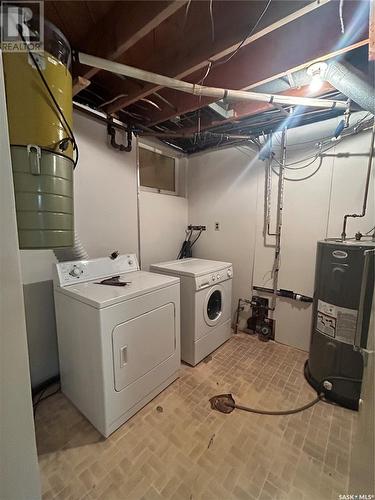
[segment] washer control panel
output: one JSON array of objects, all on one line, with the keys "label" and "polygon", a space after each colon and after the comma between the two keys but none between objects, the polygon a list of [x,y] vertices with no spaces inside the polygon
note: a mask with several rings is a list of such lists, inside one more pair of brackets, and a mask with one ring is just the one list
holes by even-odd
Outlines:
[{"label": "washer control panel", "polygon": [[214,285],[232,278],[233,276],[233,270],[232,266],[215,272],[207,275],[196,277],[196,289],[199,290]]},{"label": "washer control panel", "polygon": [[114,259],[108,257],[88,260],[63,262],[55,264],[54,283],[58,286],[64,286],[97,279],[110,277],[133,271],[139,270],[138,260],[135,254],[130,254],[126,255],[120,255]]}]

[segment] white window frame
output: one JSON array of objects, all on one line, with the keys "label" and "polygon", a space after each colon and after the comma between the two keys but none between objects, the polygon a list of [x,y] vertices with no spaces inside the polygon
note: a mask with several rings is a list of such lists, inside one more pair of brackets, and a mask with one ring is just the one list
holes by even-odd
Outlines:
[{"label": "white window frame", "polygon": [[[138,183],[140,191],[151,192],[167,195],[175,196],[179,196],[178,190],[179,182],[179,172],[178,157],[177,157],[162,149],[152,146],[148,144],[137,141],[137,167]],[[142,186],[140,182],[140,176],[139,153],[139,148],[143,148],[158,154],[174,159],[174,166],[175,170],[174,174],[175,185],[175,189],[172,191],[155,188],[152,187]]]}]

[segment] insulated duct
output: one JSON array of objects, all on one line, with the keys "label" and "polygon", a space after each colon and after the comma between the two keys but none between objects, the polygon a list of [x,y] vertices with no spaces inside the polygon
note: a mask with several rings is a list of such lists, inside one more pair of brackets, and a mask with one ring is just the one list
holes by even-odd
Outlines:
[{"label": "insulated duct", "polygon": [[89,255],[83,246],[76,232],[74,235],[74,245],[68,248],[64,248],[54,249],[54,254],[56,258],[59,262],[63,262],[75,260],[85,260],[89,259]]},{"label": "insulated duct", "polygon": [[375,114],[375,98],[373,85],[367,81],[366,76],[356,68],[346,62],[332,61],[328,65],[322,77],[326,81],[347,97],[356,103],[365,110]]}]

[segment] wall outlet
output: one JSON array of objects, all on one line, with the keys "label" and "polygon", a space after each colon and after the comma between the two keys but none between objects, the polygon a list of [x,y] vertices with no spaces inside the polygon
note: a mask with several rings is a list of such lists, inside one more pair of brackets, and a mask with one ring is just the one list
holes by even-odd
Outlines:
[{"label": "wall outlet", "polygon": [[215,222],[215,231],[220,231],[220,223],[219,222]]}]

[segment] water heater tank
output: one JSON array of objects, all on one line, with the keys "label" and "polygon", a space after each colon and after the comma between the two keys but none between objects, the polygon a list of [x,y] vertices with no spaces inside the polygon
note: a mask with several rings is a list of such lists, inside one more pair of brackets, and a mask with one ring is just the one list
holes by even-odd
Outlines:
[{"label": "water heater tank", "polygon": [[[74,241],[73,188],[73,154],[71,141],[66,149],[61,147],[61,141],[69,137],[69,131],[62,124],[61,118],[42,80],[30,55],[26,52],[9,52],[3,54],[9,128],[19,242],[20,249],[55,248],[72,246]],[[55,27],[46,21],[44,36],[44,53],[33,53],[43,74],[70,127],[72,127],[72,101],[71,50],[65,36]]]},{"label": "water heater tank", "polygon": [[[327,379],[332,382],[332,389],[326,393],[327,398],[349,408],[358,409],[363,368],[363,361],[361,353],[354,349],[354,344],[360,300],[362,279],[366,250],[375,249],[375,243],[368,241],[318,241],[316,263],[315,286],[309,359],[305,367],[305,375],[310,384],[317,390],[323,381]],[[374,286],[374,270],[372,265],[367,282],[366,299],[364,306],[362,327],[363,331],[367,331],[369,322],[372,297]]]}]

